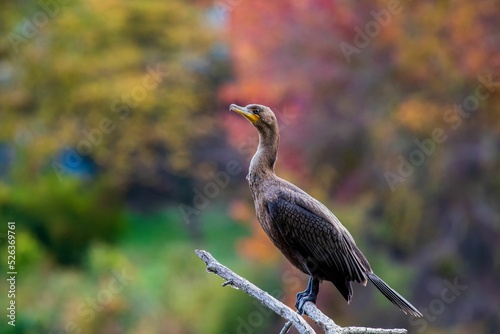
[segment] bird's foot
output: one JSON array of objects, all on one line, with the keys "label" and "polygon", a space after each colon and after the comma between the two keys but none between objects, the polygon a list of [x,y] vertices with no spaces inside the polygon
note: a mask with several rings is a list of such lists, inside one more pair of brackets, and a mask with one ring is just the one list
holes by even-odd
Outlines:
[{"label": "bird's foot", "polygon": [[303,308],[306,302],[310,301],[314,303],[316,303],[316,295],[309,293],[310,294],[305,294],[305,292],[304,292],[297,294],[297,297],[295,305],[296,309],[297,307],[297,311],[300,315],[304,314],[304,312]]},{"label": "bird's foot", "polygon": [[307,296],[311,294],[311,284],[308,284],[308,286],[306,290],[298,293],[296,295],[296,299],[295,306],[297,309],[300,304],[300,301]]},{"label": "bird's foot", "polygon": [[295,305],[296,307],[300,299],[307,295],[309,293],[306,289],[306,291],[303,291],[296,294],[296,301]]},{"label": "bird's foot", "polygon": [[305,291],[298,293],[297,292],[295,307],[297,308],[297,312],[301,315],[304,313],[303,308],[306,302],[310,301],[314,303],[316,303],[316,299],[319,291],[319,279],[315,278],[314,279],[312,275],[309,280],[308,285]]}]

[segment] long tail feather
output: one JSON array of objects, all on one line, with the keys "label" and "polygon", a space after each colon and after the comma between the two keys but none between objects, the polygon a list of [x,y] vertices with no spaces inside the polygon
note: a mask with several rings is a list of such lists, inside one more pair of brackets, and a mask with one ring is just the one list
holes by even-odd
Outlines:
[{"label": "long tail feather", "polygon": [[422,317],[422,314],[411,304],[407,300],[394,290],[381,279],[373,273],[367,273],[369,280],[379,289],[381,293],[401,310],[406,314],[412,315],[416,317]]}]

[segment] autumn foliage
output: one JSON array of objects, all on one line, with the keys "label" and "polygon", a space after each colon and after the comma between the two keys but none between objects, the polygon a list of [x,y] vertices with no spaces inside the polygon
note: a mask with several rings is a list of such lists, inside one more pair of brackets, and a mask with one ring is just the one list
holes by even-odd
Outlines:
[{"label": "autumn foliage", "polygon": [[[9,332],[62,332],[69,323],[86,333],[233,333],[256,309],[245,295],[219,288],[220,281],[209,281],[192,248],[206,248],[222,262],[267,290],[278,288],[287,304],[293,305],[294,294],[306,285],[306,277],[288,266],[257,223],[245,176],[250,159],[257,146],[257,132],[246,120],[228,111],[229,104],[261,103],[270,106],[277,114],[282,137],[276,172],[326,204],[349,229],[379,275],[426,313],[425,322],[411,323],[385,302],[377,300],[371,289],[355,286],[353,302],[348,306],[333,288],[322,285],[319,306],[341,324],[410,327],[410,332],[498,333],[500,226],[500,8],[496,1],[320,0],[275,1],[253,0],[154,0],[132,1],[102,0],[78,1],[43,0],[2,2],[0,18],[0,240],[6,223],[15,219],[19,228],[19,302],[23,307],[18,326]],[[123,267],[136,278],[89,320],[77,310],[100,293]],[[457,281],[468,287],[436,315],[446,284]],[[281,322],[269,315],[252,332],[278,332]],[[0,293],[6,296],[5,285],[0,285]]]},{"label": "autumn foliage", "polygon": [[[231,9],[226,31],[235,78],[221,89],[220,96],[223,101],[244,104],[256,102],[270,105],[287,123],[282,130],[281,147],[277,170],[282,176],[300,185],[332,207],[347,204],[363,211],[363,217],[354,230],[364,242],[393,249],[392,257],[411,259],[416,276],[414,284],[422,291],[424,281],[443,274],[489,285],[500,273],[493,265],[491,255],[479,263],[473,260],[485,252],[494,254],[500,251],[493,235],[498,236],[500,186],[499,171],[500,123],[500,43],[498,36],[499,7],[492,1],[413,2],[392,0],[371,2],[323,1],[273,2],[265,1],[243,1]],[[255,136],[255,130],[245,122],[234,119],[227,123],[229,133],[238,133],[239,138]],[[293,109],[294,118],[284,119],[280,114]],[[433,296],[424,292],[417,301],[423,303]],[[487,299],[487,293],[478,289],[473,291]],[[476,274],[467,277],[470,269]]]}]

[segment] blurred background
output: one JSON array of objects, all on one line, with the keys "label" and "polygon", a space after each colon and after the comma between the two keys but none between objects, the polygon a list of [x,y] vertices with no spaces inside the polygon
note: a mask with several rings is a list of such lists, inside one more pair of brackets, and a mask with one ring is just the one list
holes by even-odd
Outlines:
[{"label": "blurred background", "polygon": [[[322,283],[318,306],[342,326],[407,327],[410,333],[500,333],[500,170],[500,8],[497,1],[357,1],[309,0],[277,2],[259,0],[79,1],[44,0],[36,1],[0,1],[0,213],[2,333],[245,333],[277,333],[285,322],[241,292],[221,287],[222,279],[206,272],[204,264],[193,254],[196,248],[205,249],[226,265],[293,307],[296,292],[304,290],[308,278],[291,267],[270,243],[255,219],[252,199],[244,176],[257,144],[257,132],[246,120],[228,111],[228,104],[264,103],[276,112],[281,128],[281,148],[276,172],[325,203],[351,232],[377,273],[424,313],[422,320],[408,319],[371,286],[354,285],[354,300],[349,306],[330,283]],[[7,325],[7,221],[16,221],[16,327]]]}]

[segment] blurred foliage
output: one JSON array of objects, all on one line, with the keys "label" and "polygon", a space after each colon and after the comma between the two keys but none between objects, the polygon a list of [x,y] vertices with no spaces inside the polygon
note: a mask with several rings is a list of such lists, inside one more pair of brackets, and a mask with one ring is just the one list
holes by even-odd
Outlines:
[{"label": "blurred foliage", "polygon": [[[93,183],[83,182],[77,179],[69,179],[65,182],[59,182],[54,174],[38,178],[35,182],[17,182],[15,187],[9,187],[5,184],[0,183],[0,220],[5,221],[21,221],[23,229],[27,229],[47,246],[57,261],[66,264],[78,263],[81,259],[87,246],[95,240],[112,241],[117,237],[124,225],[124,220],[120,197],[107,187],[99,183]],[[20,247],[29,247],[29,244],[24,244]],[[24,261],[20,265],[26,265]]]},{"label": "blurred foliage", "polygon": [[[239,324],[240,319],[257,308],[244,293],[219,287],[222,281],[219,277],[205,273],[203,262],[193,253],[194,245],[186,241],[187,235],[183,224],[175,211],[164,211],[153,216],[134,213],[127,214],[127,226],[120,241],[114,246],[95,241],[84,254],[83,267],[63,270],[53,266],[46,258],[35,265],[24,266],[18,276],[17,289],[22,292],[17,299],[20,307],[16,328],[2,327],[2,333],[177,333],[217,333],[233,332]],[[220,260],[231,265],[237,271],[258,283],[270,282],[276,287],[275,271],[260,272],[256,264],[238,262],[234,255],[227,252],[215,252]],[[220,211],[209,211],[208,216],[219,216],[216,221],[209,219],[206,224],[218,224],[225,231],[233,230],[234,238],[222,240],[219,233],[206,234],[205,246],[209,249],[225,246],[225,250],[235,248],[234,241],[243,234],[234,229],[234,222],[223,218]],[[31,248],[31,252],[18,250],[24,258],[38,256],[39,248]],[[1,285],[0,293],[6,294],[5,285]],[[25,237],[18,237],[18,245],[25,241]],[[260,327],[265,331],[268,322]]]},{"label": "blurred foliage", "polygon": [[[482,296],[448,306],[445,314],[429,327],[449,326],[458,322],[473,332],[496,333],[500,325],[496,309],[498,298],[490,298],[491,291],[482,289],[500,278],[500,267],[491,255],[500,252],[497,240],[500,236],[500,122],[500,65],[498,57],[500,50],[498,23],[499,7],[492,1],[397,2],[377,1],[325,1],[320,0],[283,3],[263,1],[242,2],[231,10],[227,31],[235,79],[222,88],[221,97],[225,102],[243,104],[257,102],[270,105],[276,112],[281,125],[281,146],[277,169],[281,176],[299,185],[324,202],[333,201],[332,209],[335,213],[341,204],[363,203],[350,209],[363,212],[359,222],[363,227],[356,239],[373,263],[374,271],[380,271],[392,283],[391,277],[410,277],[402,274],[404,261],[414,268],[413,286],[416,304],[426,308],[439,292],[442,280],[458,278],[471,285],[466,295]],[[235,115],[225,123],[236,147],[246,138],[255,136],[254,129]],[[380,248],[390,253],[393,265],[379,265],[373,251]],[[350,221],[353,213],[338,214],[342,222]],[[276,252],[269,242],[267,250],[259,249],[259,253]],[[262,235],[255,231],[252,240],[262,240]],[[339,315],[338,307],[330,304],[333,314]],[[345,224],[357,235],[350,222]],[[468,311],[471,317],[458,317]]]},{"label": "blurred foliage", "polygon": [[[2,27],[11,34],[0,43],[0,66],[3,70],[0,111],[3,116],[0,125],[0,141],[7,141],[22,147],[30,157],[26,162],[34,172],[46,165],[48,157],[52,157],[50,164],[55,173],[63,179],[80,163],[78,158],[90,157],[113,184],[124,187],[136,182],[153,188],[165,185],[160,182],[164,173],[189,173],[191,157],[189,148],[193,141],[207,135],[214,127],[208,111],[213,107],[212,94],[207,76],[207,58],[213,37],[202,21],[201,13],[192,3],[183,1],[152,1],[77,1],[63,6],[55,4],[55,14],[48,23],[37,29],[36,38],[20,41],[15,36],[23,36],[26,20],[46,11],[37,3],[10,4],[1,12],[7,23]],[[192,126],[194,118],[204,126]],[[67,152],[72,147],[74,156]],[[57,154],[64,153],[58,161]]]},{"label": "blurred foliage", "polygon": [[[204,247],[230,268],[293,305],[295,293],[306,285],[306,277],[290,267],[258,226],[244,174],[258,139],[250,124],[227,111],[227,104],[263,103],[277,112],[282,135],[277,171],[280,176],[297,184],[333,209],[355,238],[376,272],[421,309],[440,297],[446,280],[463,282],[468,288],[434,320],[426,318],[426,333],[498,333],[500,326],[498,307],[500,212],[500,93],[498,6],[494,1],[409,2],[320,0],[288,2],[252,1],[93,1],[72,1],[60,6],[58,1],[1,1],[0,19],[0,222],[17,221],[18,320],[16,328],[0,326],[0,333],[200,333],[277,332],[284,321],[273,315],[264,316],[257,326],[249,325],[251,315],[266,314],[242,293],[220,287],[221,279],[205,273],[203,264],[192,251]],[[411,331],[422,331],[372,290],[355,286],[354,301],[348,306],[330,284],[323,284],[318,305],[343,325],[409,327]],[[236,161],[242,170],[202,206],[196,207],[195,194],[202,193],[229,161]],[[111,285],[123,269],[132,277],[116,294]],[[198,211],[184,222],[178,209],[168,204],[182,203]],[[94,308],[91,304],[96,297],[102,300]],[[0,285],[0,295],[6,295],[5,285]],[[476,107],[478,93],[484,97]]]}]

